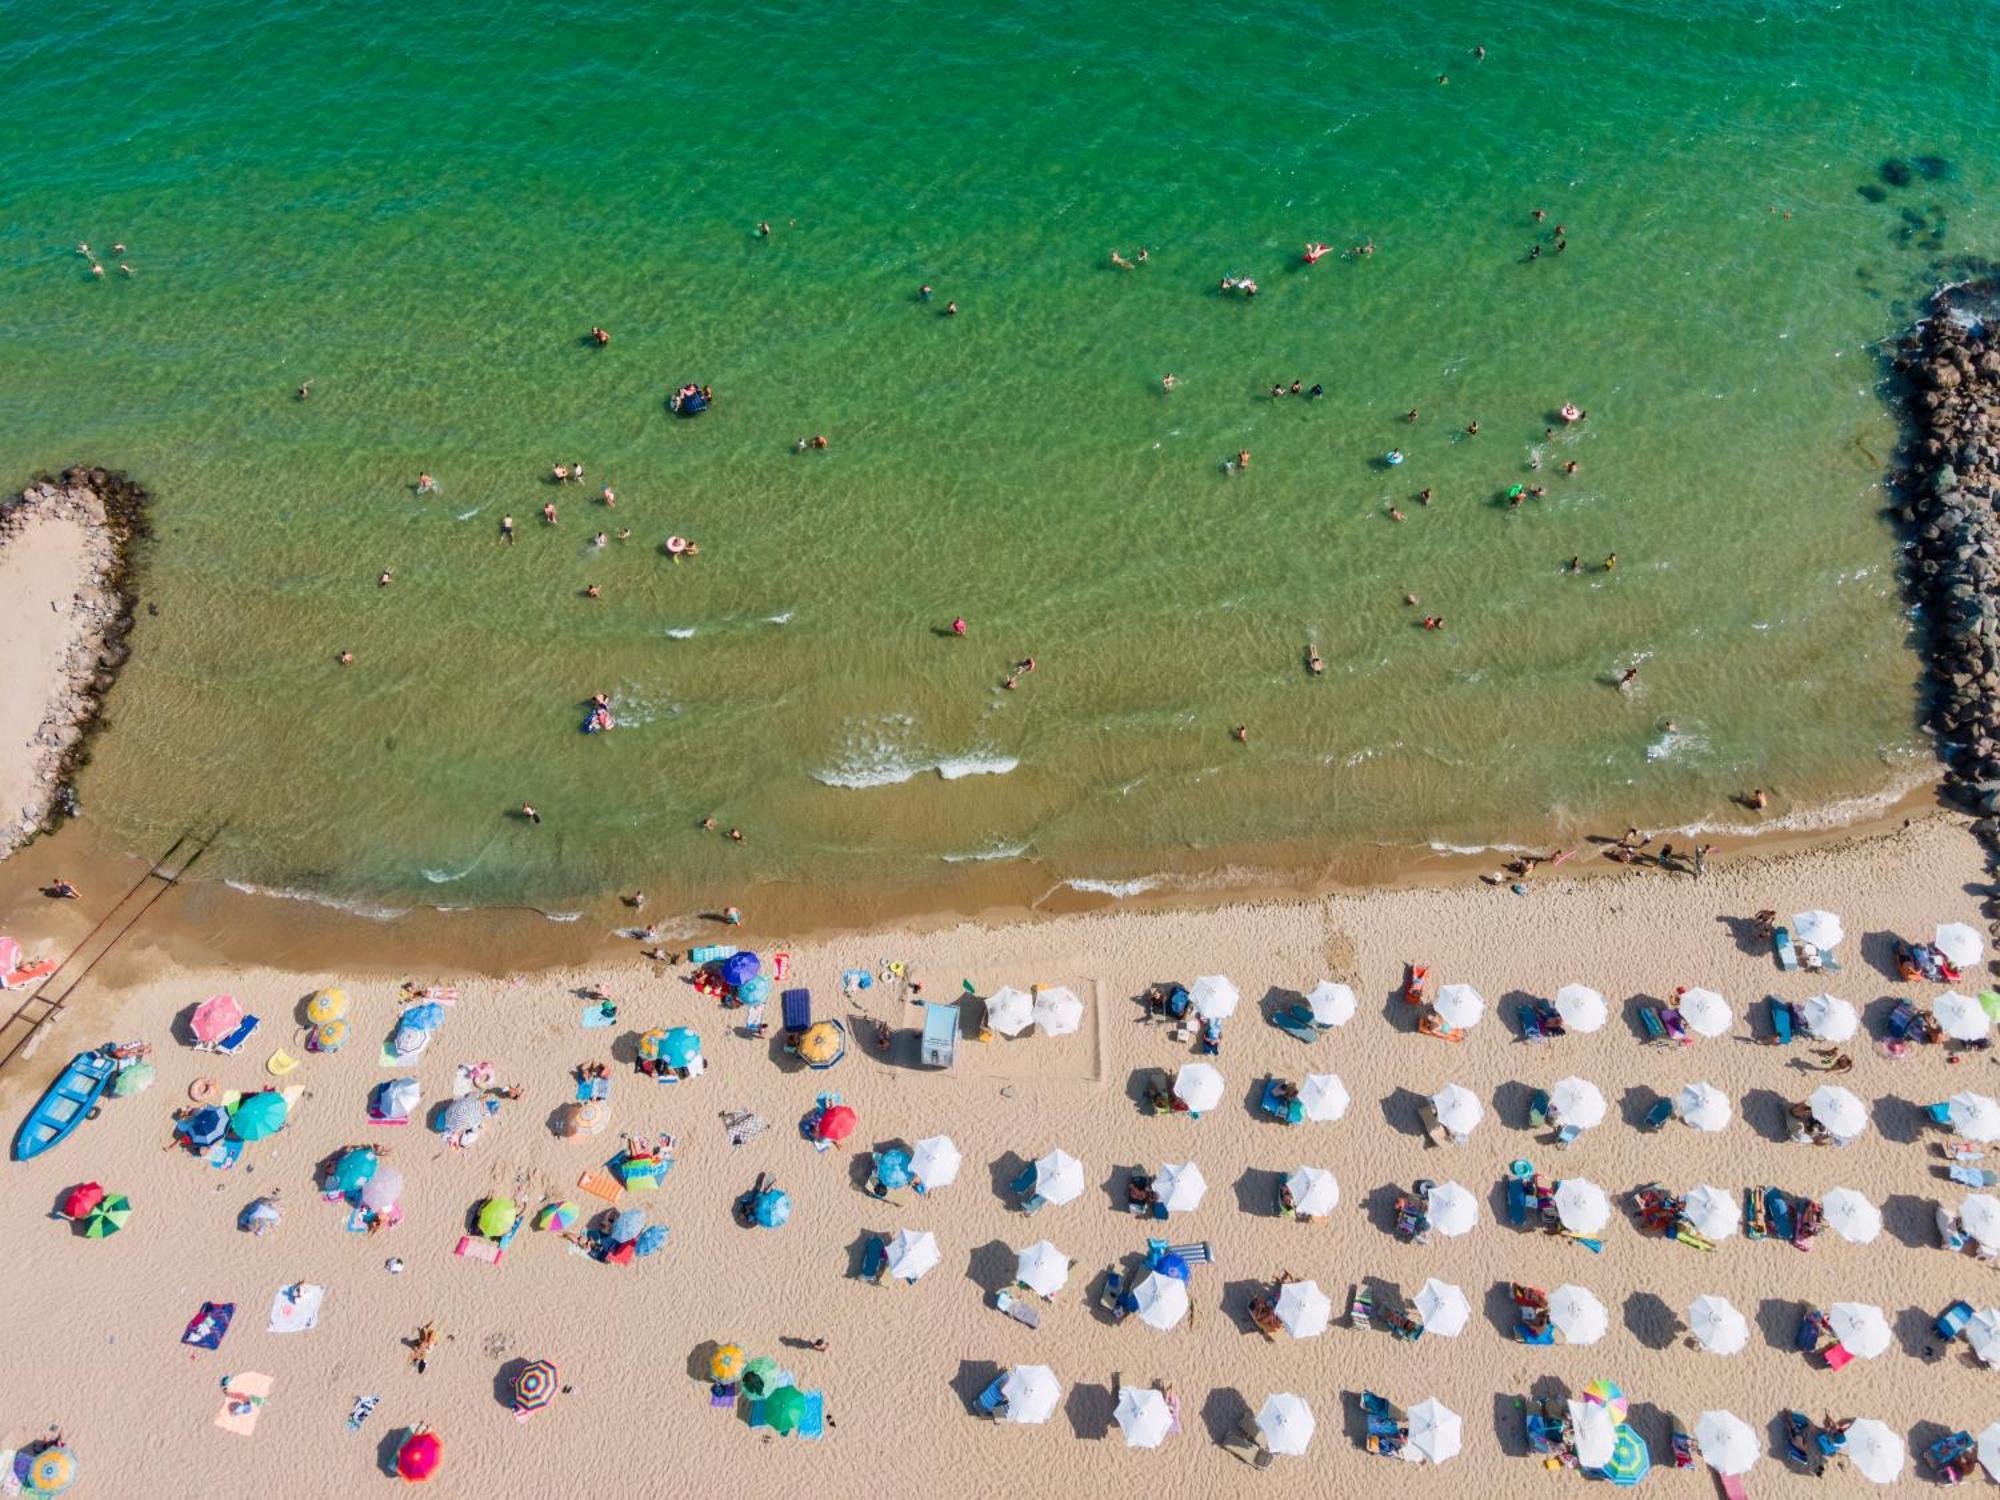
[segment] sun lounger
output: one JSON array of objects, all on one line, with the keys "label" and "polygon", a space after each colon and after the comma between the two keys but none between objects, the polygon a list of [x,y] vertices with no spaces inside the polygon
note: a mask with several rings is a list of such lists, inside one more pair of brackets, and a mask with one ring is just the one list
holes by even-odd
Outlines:
[{"label": "sun lounger", "polygon": [[1741,1475],[1725,1475],[1717,1474],[1716,1478],[1725,1500],[1747,1500],[1747,1490]]},{"label": "sun lounger", "polygon": [[1448,1140],[1435,1109],[1430,1100],[1426,1098],[1419,1101],[1417,1111],[1421,1129],[1427,1144],[1434,1147],[1444,1144],[1440,1137]]},{"label": "sun lounger", "polygon": [[1314,1021],[1309,1006],[1295,1005],[1273,1015],[1271,1024],[1304,1043],[1311,1044],[1320,1039],[1322,1032]]},{"label": "sun lounger", "polygon": [[1681,1045],[1691,1045],[1694,1039],[1678,1009],[1671,1008],[1662,1010],[1660,1018],[1669,1040]]},{"label": "sun lounger", "polygon": [[1115,1269],[1107,1272],[1098,1299],[1099,1308],[1112,1316],[1115,1321],[1121,1321],[1126,1314],[1123,1302],[1125,1288],[1123,1278]]},{"label": "sun lounger", "polygon": [[804,1404],[795,1436],[807,1440],[817,1440],[823,1437],[825,1428],[824,1393],[816,1390],[804,1393]]},{"label": "sun lounger", "polygon": [[610,1093],[610,1078],[592,1076],[579,1078],[574,1097],[576,1102],[591,1102],[608,1100]]},{"label": "sun lounger", "polygon": [[1663,1044],[1669,1039],[1658,1007],[1646,1006],[1638,1009],[1638,1015],[1645,1034],[1645,1044]]},{"label": "sun lounger", "polygon": [[995,1295],[994,1307],[1015,1321],[1031,1329],[1039,1329],[1040,1312],[1031,1304],[1016,1296],[1008,1289],[1002,1288]]},{"label": "sun lounger", "polygon": [[977,1407],[984,1414],[990,1417],[996,1417],[1004,1405],[1002,1389],[1005,1378],[1004,1374],[995,1378],[976,1398]]},{"label": "sun lounger", "polygon": [[622,1198],[624,1189],[616,1176],[608,1172],[588,1169],[580,1175],[577,1185],[580,1190],[601,1199],[615,1207]]},{"label": "sun lounger", "polygon": [[1398,1237],[1414,1244],[1429,1244],[1430,1226],[1425,1204],[1419,1199],[1402,1194],[1395,1201],[1395,1232]]},{"label": "sun lounger", "polygon": [[1963,1331],[1973,1314],[1973,1308],[1967,1301],[1959,1300],[1950,1305],[1938,1318],[1934,1324],[1935,1330],[1940,1338],[1949,1341],[1957,1338]]},{"label": "sun lounger", "polygon": [[1841,1344],[1835,1343],[1824,1352],[1823,1359],[1826,1368],[1833,1371],[1841,1370],[1854,1359],[1854,1355]]},{"label": "sun lounger", "polygon": [[1228,1452],[1259,1470],[1269,1468],[1275,1460],[1274,1454],[1252,1436],[1246,1435],[1240,1430],[1224,1435],[1220,1445]]},{"label": "sun lounger", "polygon": [[1767,1187],[1764,1192],[1765,1206],[1771,1237],[1790,1242],[1794,1233],[1794,1216],[1790,1201],[1784,1193],[1774,1187]]},{"label": "sun lounger", "polygon": [[1773,1041],[1779,1045],[1790,1045],[1794,1038],[1795,1014],[1790,1004],[1776,997],[1770,997],[1769,1002]]},{"label": "sun lounger", "polygon": [[1913,1002],[1905,1000],[1897,1004],[1885,1019],[1885,1036],[1891,1040],[1902,1040],[1907,1038],[1918,1013]]},{"label": "sun lounger", "polygon": [[859,1275],[862,1280],[880,1284],[887,1264],[887,1242],[880,1236],[870,1236],[864,1244]]},{"label": "sun lounger", "polygon": [[1788,1460],[1801,1469],[1810,1469],[1814,1461],[1810,1450],[1807,1445],[1811,1432],[1811,1423],[1804,1413],[1788,1409],[1783,1415],[1786,1424],[1785,1455]]},{"label": "sun lounger", "polygon": [[1507,1216],[1509,1223],[1518,1227],[1525,1226],[1527,1222],[1527,1185],[1519,1178],[1508,1178],[1506,1185]]},{"label": "sun lounger", "polygon": [[1661,1098],[1650,1107],[1642,1119],[1642,1128],[1649,1130],[1659,1130],[1673,1117],[1673,1102],[1671,1098]]},{"label": "sun lounger", "polygon": [[1796,972],[1799,967],[1798,955],[1792,937],[1787,927],[1780,926],[1773,929],[1773,941],[1776,960],[1781,970],[1785,972]]},{"label": "sun lounger", "polygon": [[1206,1264],[1213,1262],[1212,1248],[1209,1242],[1204,1241],[1180,1245],[1167,1246],[1167,1253],[1178,1255],[1189,1265]]},{"label": "sun lounger", "polygon": [[1018,1195],[1032,1194],[1037,1178],[1036,1166],[1031,1162],[1008,1184],[1008,1191]]},{"label": "sun lounger", "polygon": [[1565,1125],[1558,1129],[1553,1145],[1559,1149],[1566,1149],[1575,1143],[1580,1137],[1583,1132],[1582,1127],[1573,1125]]},{"label": "sun lounger", "polygon": [[261,1024],[261,1019],[254,1015],[246,1015],[229,1034],[212,1043],[195,1043],[195,1050],[233,1056],[245,1045]]},{"label": "sun lounger", "polygon": [[1515,1337],[1523,1344],[1533,1346],[1549,1346],[1555,1343],[1555,1332],[1552,1325],[1543,1318],[1534,1322],[1518,1321],[1515,1327]]},{"label": "sun lounger", "polygon": [[1957,1463],[1973,1451],[1974,1441],[1968,1432],[1958,1431],[1936,1440],[1923,1450],[1922,1456],[1926,1464],[1946,1483],[1956,1482],[1956,1478],[1946,1478],[1947,1473],[1958,1476]]},{"label": "sun lounger", "polygon": [[1366,1330],[1373,1327],[1373,1297],[1364,1286],[1357,1284],[1351,1289],[1347,1310],[1348,1321],[1351,1327]]},{"label": "sun lounger", "polygon": [[1548,1092],[1538,1089],[1532,1092],[1528,1100],[1527,1111],[1528,1124],[1532,1130],[1546,1127],[1548,1123],[1547,1114],[1549,1103]]},{"label": "sun lounger", "polygon": [[1522,1041],[1530,1043],[1539,1043],[1548,1040],[1548,1034],[1543,1025],[1541,1015],[1534,1004],[1524,1002],[1517,1006],[1517,1015]]},{"label": "sun lounger", "polygon": [[457,1256],[496,1265],[501,1261],[503,1250],[498,1243],[480,1237],[465,1235],[458,1242],[453,1253]]}]

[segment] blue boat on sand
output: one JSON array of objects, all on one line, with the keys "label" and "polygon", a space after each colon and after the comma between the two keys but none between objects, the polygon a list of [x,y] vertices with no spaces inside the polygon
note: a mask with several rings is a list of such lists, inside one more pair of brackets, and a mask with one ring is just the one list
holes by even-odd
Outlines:
[{"label": "blue boat on sand", "polygon": [[25,1118],[15,1136],[13,1158],[24,1162],[63,1142],[98,1103],[118,1067],[115,1060],[100,1049],[77,1054]]}]

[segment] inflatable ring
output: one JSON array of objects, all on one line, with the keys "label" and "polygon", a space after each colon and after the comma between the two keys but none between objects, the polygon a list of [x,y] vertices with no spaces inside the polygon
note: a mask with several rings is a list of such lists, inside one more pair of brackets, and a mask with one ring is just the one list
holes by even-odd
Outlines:
[{"label": "inflatable ring", "polygon": [[671,536],[667,539],[666,548],[670,555],[679,555],[685,552],[688,544],[684,538],[677,536]]},{"label": "inflatable ring", "polygon": [[189,1085],[188,1092],[190,1099],[197,1104],[213,1104],[222,1096],[219,1082],[212,1078],[202,1077],[195,1080]]},{"label": "inflatable ring", "polygon": [[1390,450],[1385,456],[1385,462],[1393,467],[1404,463],[1404,455],[1401,450]]}]

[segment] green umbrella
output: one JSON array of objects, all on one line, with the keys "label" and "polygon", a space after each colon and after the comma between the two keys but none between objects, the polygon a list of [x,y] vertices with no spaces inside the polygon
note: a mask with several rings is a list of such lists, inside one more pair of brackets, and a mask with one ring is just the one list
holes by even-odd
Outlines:
[{"label": "green umbrella", "polygon": [[777,1433],[786,1434],[796,1431],[804,1414],[805,1396],[796,1386],[784,1386],[773,1391],[764,1401],[764,1419]]},{"label": "green umbrella", "polygon": [[151,1062],[141,1060],[131,1063],[117,1074],[111,1085],[112,1095],[122,1098],[136,1095],[148,1087],[155,1081],[157,1070]]},{"label": "green umbrella", "polygon": [[1989,1017],[2000,1022],[2000,992],[1992,990],[1984,990],[1978,996],[1978,1001]]},{"label": "green umbrella", "polygon": [[1649,1473],[1651,1465],[1649,1449],[1643,1440],[1629,1424],[1620,1424],[1615,1428],[1613,1453],[1600,1471],[1613,1486],[1630,1487],[1638,1484]]},{"label": "green umbrella", "polygon": [[487,1237],[497,1239],[503,1236],[514,1227],[520,1215],[519,1207],[512,1198],[496,1197],[485,1201],[480,1208],[477,1221],[480,1234]]},{"label": "green umbrella", "polygon": [[115,1233],[125,1225],[132,1212],[132,1206],[127,1196],[120,1194],[106,1198],[95,1207],[85,1221],[83,1232],[85,1237],[101,1239]]},{"label": "green umbrella", "polygon": [[231,1116],[229,1129],[231,1134],[244,1141],[253,1141],[273,1135],[284,1123],[289,1108],[282,1094],[267,1090],[249,1096],[240,1101]]},{"label": "green umbrella", "polygon": [[741,1381],[745,1394],[755,1398],[761,1398],[769,1392],[773,1378],[779,1373],[776,1360],[769,1356],[758,1356],[750,1361],[743,1370]]}]

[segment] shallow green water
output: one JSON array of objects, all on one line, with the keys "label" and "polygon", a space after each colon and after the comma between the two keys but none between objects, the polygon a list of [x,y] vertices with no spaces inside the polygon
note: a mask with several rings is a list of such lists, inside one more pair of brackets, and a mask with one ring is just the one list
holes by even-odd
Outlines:
[{"label": "shallow green water", "polygon": [[[919,879],[949,855],[1038,856],[1066,874],[1128,876],[1190,850],[1355,841],[1471,844],[1617,822],[1726,822],[1728,793],[1762,783],[1798,818],[1922,771],[1903,609],[1877,487],[1893,437],[1870,344],[1902,327],[1937,267],[2000,248],[1979,208],[2000,175],[2000,12],[1984,6],[1636,4],[1219,10],[1211,5],[492,7],[119,6],[85,2],[36,15],[0,43],[13,94],[0,139],[0,473],[84,459],[131,469],[159,496],[149,619],[83,791],[89,816],[145,848],[202,814],[232,817],[224,872],[264,886],[397,900],[547,900],[665,877],[690,894],[764,878]],[[135,278],[92,279],[77,242],[127,242]],[[714,384],[716,410],[677,421],[662,398],[686,378]],[[579,703],[601,688],[619,705],[616,733],[581,736]],[[1939,158],[1905,186],[1879,186],[1888,156]],[[1308,238],[1379,251],[1299,265]],[[739,849],[694,828],[708,813],[751,834]],[[1591,416],[1544,442],[1553,409],[1570,399]],[[1293,377],[1325,384],[1324,400],[1267,399]],[[590,483],[557,490],[543,476],[581,457]],[[1256,276],[1254,302],[1216,292],[1223,274]],[[1511,513],[1498,496],[1517,481],[1549,492]],[[667,562],[668,534],[699,540],[697,562]],[[1006,666],[1031,654],[1039,670],[1005,693]],[[505,816],[526,797],[545,815],[537,830]]]}]

